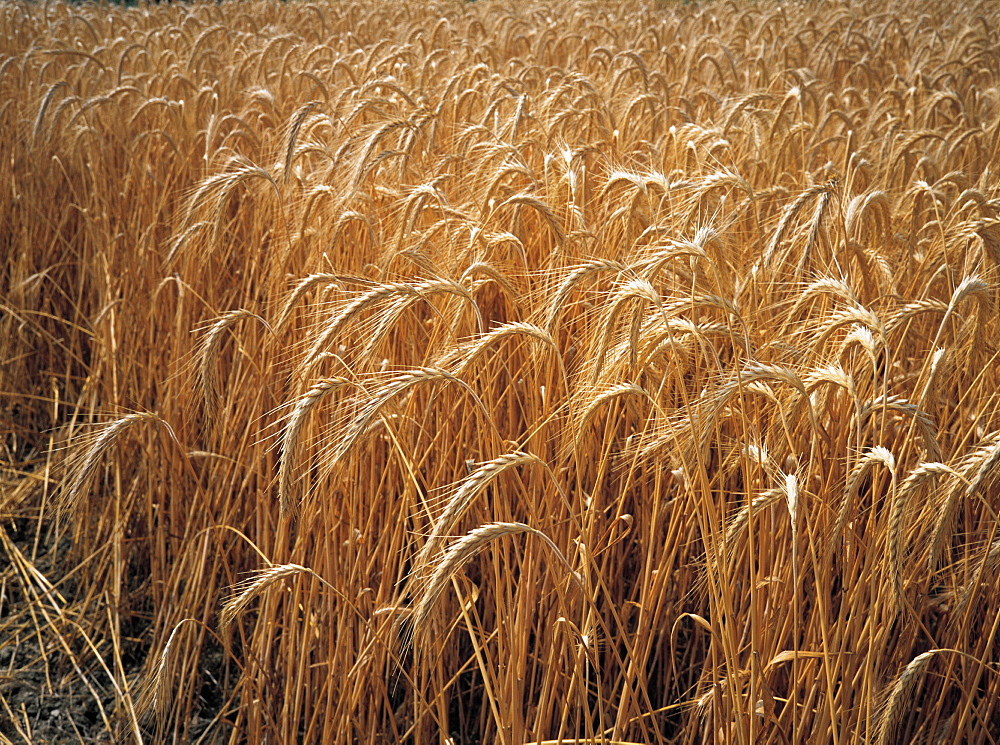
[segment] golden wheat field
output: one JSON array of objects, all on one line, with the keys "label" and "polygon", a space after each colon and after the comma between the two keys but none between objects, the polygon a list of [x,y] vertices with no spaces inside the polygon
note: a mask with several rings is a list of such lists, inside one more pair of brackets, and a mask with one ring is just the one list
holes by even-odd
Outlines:
[{"label": "golden wheat field", "polygon": [[990,0],[623,2],[553,0],[252,2],[122,6],[12,0],[0,8],[0,743],[207,743],[807,745],[998,743],[1000,732],[1000,5]]}]

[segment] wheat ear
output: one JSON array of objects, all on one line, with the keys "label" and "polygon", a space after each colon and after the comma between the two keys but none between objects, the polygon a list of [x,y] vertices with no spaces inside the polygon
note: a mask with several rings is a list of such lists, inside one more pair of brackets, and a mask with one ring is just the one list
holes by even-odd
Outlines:
[{"label": "wheat ear", "polygon": [[290,178],[292,167],[293,155],[295,151],[295,144],[300,130],[306,118],[313,109],[321,103],[316,100],[308,102],[300,107],[293,116],[289,130],[283,170],[283,182],[287,184]]},{"label": "wheat ear", "polygon": [[882,446],[875,446],[866,452],[855,465],[848,478],[843,501],[837,515],[827,548],[827,559],[831,558],[837,543],[840,539],[849,520],[851,507],[863,480],[872,467],[880,463],[888,469],[895,484],[896,464],[894,455],[886,448]]},{"label": "wheat ear", "polygon": [[225,332],[243,318],[255,318],[271,331],[270,325],[260,316],[244,309],[236,309],[227,312],[212,323],[200,342],[196,354],[196,360],[199,383],[207,416],[211,418],[218,409],[221,396],[216,362]]},{"label": "wheat ear", "polygon": [[[658,309],[663,309],[662,297],[651,283],[642,279],[635,279],[625,284],[613,297],[609,304],[610,308],[605,316],[599,336],[598,349],[594,359],[591,384],[596,384],[600,377],[607,351],[611,345],[615,328],[619,317],[626,303],[632,299],[646,300]],[[637,336],[640,323],[637,319],[642,319],[637,310],[631,325],[631,351],[632,363],[635,364],[636,354]]]},{"label": "wheat ear", "polygon": [[550,538],[540,531],[526,524],[513,522],[497,522],[483,525],[473,529],[466,535],[453,542],[446,550],[442,560],[437,566],[427,582],[426,587],[415,608],[412,619],[414,634],[418,634],[424,630],[433,608],[444,589],[457,571],[468,561],[485,548],[487,544],[502,536],[527,533],[538,537],[550,548],[557,558],[569,571],[572,578],[580,585],[581,581],[578,574],[574,572],[562,553]]},{"label": "wheat ear", "polygon": [[370,399],[364,403],[358,415],[347,425],[341,438],[335,449],[331,464],[341,460],[357,441],[369,431],[385,406],[393,399],[404,394],[421,383],[431,381],[442,381],[455,384],[470,394],[477,406],[488,416],[485,407],[472,389],[464,382],[448,371],[437,368],[418,368],[401,374],[393,378],[375,391]]},{"label": "wheat ear", "polygon": [[955,607],[953,617],[959,619],[964,616],[974,592],[980,585],[985,577],[995,577],[997,569],[1000,565],[1000,540],[996,540],[990,545],[983,558],[977,561],[979,567],[974,574],[959,591],[959,601]]},{"label": "wheat ear", "polygon": [[962,478],[955,480],[945,499],[942,501],[930,540],[927,557],[928,570],[932,573],[936,571],[938,561],[946,540],[950,538],[952,523],[956,506],[960,495],[970,498],[976,495],[979,490],[1000,463],[1000,432],[994,432],[987,436],[985,443],[966,458],[959,469]]},{"label": "wheat ear", "polygon": [[310,569],[297,564],[279,564],[261,570],[253,574],[246,580],[233,587],[233,594],[226,599],[219,614],[219,625],[222,630],[226,630],[246,609],[253,600],[263,594],[274,584],[285,578],[304,573],[312,573]]},{"label": "wheat ear", "polygon": [[555,327],[566,300],[578,284],[586,278],[597,273],[606,272],[612,272],[620,273],[626,270],[626,266],[619,262],[601,259],[592,261],[577,267],[568,274],[560,285],[549,305],[545,327],[549,333],[554,333]]},{"label": "wheat ear", "polygon": [[524,336],[540,342],[554,351],[558,351],[554,339],[546,330],[533,324],[519,321],[514,321],[497,327],[473,340],[470,344],[452,350],[443,355],[439,361],[440,367],[450,367],[456,375],[461,375],[467,371],[475,361],[487,352],[490,348],[509,336],[518,335]]},{"label": "wheat ear", "polygon": [[591,421],[601,406],[617,398],[633,395],[648,401],[655,409],[659,408],[657,402],[647,390],[634,383],[621,383],[601,390],[597,388],[580,415],[574,428],[576,435],[573,440],[573,447],[579,449],[584,440],[588,435],[587,431]]},{"label": "wheat ear", "polygon": [[354,317],[365,309],[392,295],[408,296],[416,300],[424,298],[429,295],[439,293],[448,293],[462,297],[479,313],[476,303],[465,286],[449,280],[435,280],[418,283],[396,283],[377,286],[354,299],[332,318],[318,335],[303,361],[302,369],[308,369],[316,360],[324,349],[336,335]]},{"label": "wheat ear", "polygon": [[136,708],[139,717],[145,719],[150,712],[154,713],[158,721],[164,720],[170,701],[170,679],[167,672],[171,658],[172,651],[182,627],[189,622],[200,623],[196,618],[184,618],[174,626],[161,653],[155,670],[145,683]]},{"label": "wheat ear", "polygon": [[125,432],[141,422],[152,421],[159,423],[166,428],[172,439],[176,440],[176,437],[168,424],[155,413],[141,412],[126,415],[103,426],[83,455],[73,468],[73,472],[64,493],[66,504],[71,508],[75,505],[90,483],[103,457],[115,444]]},{"label": "wheat ear", "polygon": [[483,463],[464,479],[448,501],[443,512],[434,525],[428,540],[414,559],[414,574],[427,565],[435,553],[443,538],[452,527],[467,511],[478,495],[503,472],[529,462],[544,464],[536,455],[520,451],[514,451]]},{"label": "wheat ear", "polygon": [[907,709],[907,705],[929,661],[938,650],[934,649],[922,653],[913,658],[905,667],[891,690],[879,721],[876,739],[876,745],[889,745],[895,741],[899,728]]},{"label": "wheat ear", "polygon": [[309,414],[328,394],[342,386],[350,384],[345,378],[328,378],[315,383],[296,402],[284,429],[279,467],[278,492],[280,508],[282,515],[295,512],[297,506],[291,497],[291,482],[299,436]]},{"label": "wheat ear", "polygon": [[318,285],[341,284],[341,277],[335,274],[325,273],[317,273],[308,276],[299,281],[282,306],[274,325],[277,330],[282,329],[290,317],[295,306],[299,301],[309,290]]}]

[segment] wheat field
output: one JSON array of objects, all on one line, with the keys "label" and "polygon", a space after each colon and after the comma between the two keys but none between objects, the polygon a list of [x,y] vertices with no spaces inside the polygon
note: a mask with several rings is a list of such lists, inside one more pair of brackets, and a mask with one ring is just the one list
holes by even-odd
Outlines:
[{"label": "wheat field", "polygon": [[553,0],[274,2],[111,5],[13,1],[0,4],[0,699],[0,742],[567,744],[996,743],[1000,737],[1000,364],[1000,6],[988,0],[621,2]]}]

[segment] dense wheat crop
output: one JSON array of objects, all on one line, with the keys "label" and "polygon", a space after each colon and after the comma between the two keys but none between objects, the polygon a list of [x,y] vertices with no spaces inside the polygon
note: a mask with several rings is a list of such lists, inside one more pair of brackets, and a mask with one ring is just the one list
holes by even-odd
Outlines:
[{"label": "dense wheat crop", "polygon": [[0,553],[0,741],[363,743],[995,743],[1000,732],[1000,526],[1000,323],[1000,6],[993,2],[478,2],[265,2],[118,7],[54,2],[0,4],[0,415],[3,432]]}]

